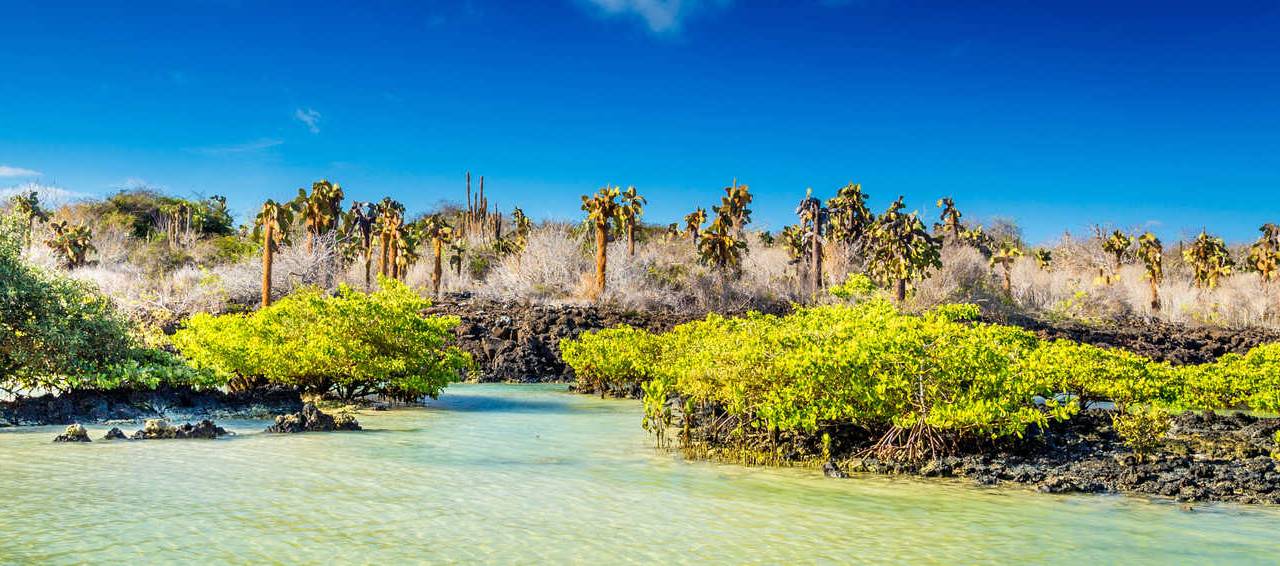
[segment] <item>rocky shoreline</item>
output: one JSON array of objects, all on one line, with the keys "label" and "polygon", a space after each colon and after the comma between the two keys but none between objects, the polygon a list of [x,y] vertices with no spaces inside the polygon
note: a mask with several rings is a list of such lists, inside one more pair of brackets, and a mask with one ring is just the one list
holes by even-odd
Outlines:
[{"label": "rocky shoreline", "polygon": [[[507,302],[453,296],[444,298],[431,307],[429,314],[458,316],[462,322],[456,330],[459,347],[471,354],[477,366],[471,380],[483,382],[507,382],[524,383],[573,381],[573,371],[562,361],[559,351],[559,340],[575,337],[584,332],[602,329],[624,324],[653,331],[666,331],[679,324],[706,317],[706,312],[666,310],[635,310],[607,305],[554,305]],[[775,308],[780,312],[790,309],[783,304]]]},{"label": "rocky shoreline", "polygon": [[[679,324],[704,318],[708,312],[692,310],[634,310],[608,305],[553,305],[506,302],[451,296],[440,300],[427,312],[458,316],[462,322],[456,330],[459,347],[471,354],[476,363],[475,381],[524,383],[574,381],[573,371],[560,359],[559,341],[582,333],[624,324],[656,332],[666,331]],[[1136,319],[1096,325],[1067,321],[1049,321],[1026,317],[988,318],[988,321],[1023,327],[1047,339],[1065,338],[1098,346],[1125,349],[1154,359],[1179,365],[1210,362],[1227,353],[1242,353],[1259,344],[1280,341],[1280,332],[1260,329],[1236,330],[1187,326]],[[774,314],[785,314],[792,307],[781,304],[771,307]],[[726,316],[742,313],[729,311]]]},{"label": "rocky shoreline", "polygon": [[189,420],[193,421],[243,418],[248,419],[271,418],[278,414],[298,412],[304,406],[297,391],[279,390],[259,390],[242,393],[225,393],[218,391],[197,391],[187,388],[163,388],[146,391],[80,391],[0,402],[0,423],[9,426],[34,425],[62,425],[81,422],[142,421],[149,419]]},{"label": "rocky shoreline", "polygon": [[931,477],[964,477],[985,485],[1008,483],[1024,484],[1046,493],[1128,493],[1170,498],[1185,502],[1230,502],[1250,504],[1280,504],[1280,461],[1271,455],[1278,450],[1269,439],[1280,427],[1280,419],[1260,419],[1241,414],[1227,416],[1187,412],[1176,417],[1163,449],[1147,458],[1140,458],[1122,444],[1111,427],[1109,417],[1098,410],[1075,418],[1067,426],[1020,446],[989,453],[936,459],[919,466],[905,467],[872,459],[849,459],[835,464],[836,469],[849,472],[908,473]]}]

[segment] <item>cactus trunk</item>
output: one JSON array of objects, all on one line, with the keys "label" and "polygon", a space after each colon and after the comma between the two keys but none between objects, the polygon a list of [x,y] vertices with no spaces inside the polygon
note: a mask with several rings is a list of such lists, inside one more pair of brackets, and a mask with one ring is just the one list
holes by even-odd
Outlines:
[{"label": "cactus trunk", "polygon": [[269,221],[265,226],[263,242],[264,243],[263,258],[263,270],[261,296],[261,306],[265,308],[270,305],[271,295],[271,288],[274,245],[273,240],[273,227]]}]

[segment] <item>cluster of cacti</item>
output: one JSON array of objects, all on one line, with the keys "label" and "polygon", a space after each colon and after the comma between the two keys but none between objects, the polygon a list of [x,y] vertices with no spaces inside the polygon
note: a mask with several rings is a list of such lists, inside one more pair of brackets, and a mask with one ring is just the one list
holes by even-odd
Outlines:
[{"label": "cluster of cacti", "polygon": [[502,240],[503,217],[495,203],[491,210],[485,193],[485,180],[483,175],[479,177],[478,191],[473,198],[471,183],[471,175],[469,171],[465,175],[467,207],[462,214],[457,230],[458,235],[492,241],[496,243]]},{"label": "cluster of cacti", "polygon": [[[825,265],[842,265],[828,256],[855,261],[861,270],[904,300],[911,284],[941,266],[942,243],[973,246],[986,256],[993,271],[999,267],[1004,294],[1011,297],[1013,265],[1028,252],[1042,271],[1053,269],[1053,253],[1048,249],[1025,250],[1017,233],[999,229],[987,236],[982,225],[966,225],[953,197],[938,198],[939,215],[931,233],[915,212],[907,213],[901,195],[879,217],[871,212],[861,185],[849,182],[824,203],[809,190],[796,209],[798,224],[783,227],[777,234],[759,232],[762,246],[783,245],[798,277],[814,295],[825,285]],[[343,261],[363,258],[366,288],[371,287],[374,248],[379,248],[379,274],[394,279],[403,278],[420,256],[420,245],[431,242],[433,258],[432,291],[440,293],[446,257],[454,274],[460,277],[468,249],[466,232],[484,229],[479,237],[500,254],[524,251],[533,223],[518,206],[512,212],[513,231],[503,238],[503,218],[496,210],[489,212],[482,176],[479,194],[473,199],[467,173],[467,209],[435,214],[407,223],[404,205],[387,197],[377,203],[355,202],[343,213],[343,187],[322,179],[286,205],[268,199],[255,220],[255,235],[263,245],[263,305],[269,304],[273,255],[290,237],[294,217],[299,220],[298,234],[305,234],[309,252],[320,237],[338,230]],[[670,242],[688,235],[701,263],[725,271],[739,272],[746,249],[745,226],[750,222],[753,194],[734,178],[713,210],[716,217],[707,226],[708,212],[701,207],[665,227],[664,238]],[[645,233],[641,220],[648,202],[634,187],[606,186],[581,201],[596,243],[595,294],[605,292],[608,243],[625,234],[628,254],[635,255],[637,238]],[[1136,238],[1118,229],[1107,234],[1097,228],[1097,240],[1109,258],[1110,268],[1100,266],[1100,280],[1109,285],[1117,280],[1125,263],[1137,259],[1144,266],[1151,291],[1151,310],[1160,310],[1159,288],[1164,277],[1163,244],[1149,231]],[[1203,231],[1181,252],[1198,288],[1213,288],[1233,270],[1233,259],[1224,241]],[[1248,248],[1248,269],[1259,273],[1264,283],[1271,283],[1280,271],[1280,225],[1265,224],[1260,238]],[[81,266],[93,248],[88,228],[55,222],[49,244],[70,268]],[[183,200],[165,205],[159,211],[167,220],[166,239],[174,245],[178,232],[199,222],[199,211]],[[13,209],[28,222],[28,241],[35,222],[49,218],[34,192],[13,197]]]},{"label": "cluster of cacti", "polygon": [[1212,289],[1216,287],[1220,279],[1232,273],[1233,261],[1224,242],[1221,238],[1210,236],[1203,230],[1189,246],[1183,250],[1184,261],[1192,268],[1195,285],[1199,288],[1205,288]]},{"label": "cluster of cacti", "polygon": [[166,243],[171,247],[179,245],[179,235],[190,228],[193,223],[193,208],[185,201],[179,201],[159,207],[164,219]]},{"label": "cluster of cacti", "polygon": [[84,225],[71,225],[66,221],[55,221],[50,223],[50,227],[54,234],[45,242],[61,259],[64,266],[69,269],[73,269],[83,266],[87,263],[87,254],[95,249],[92,243],[92,233],[89,228]]},{"label": "cluster of cacti", "polygon": [[379,266],[379,274],[383,277],[397,278],[396,267],[397,240],[401,238],[405,211],[404,205],[388,197],[384,197],[375,207],[377,213],[375,225],[375,230],[379,236],[381,244],[381,250]]},{"label": "cluster of cacti", "polygon": [[313,250],[315,241],[322,235],[337,229],[341,218],[344,193],[340,186],[323,179],[314,183],[309,194],[304,188],[299,188],[297,195],[291,204],[297,218],[302,222],[306,235],[306,248],[309,253]]}]

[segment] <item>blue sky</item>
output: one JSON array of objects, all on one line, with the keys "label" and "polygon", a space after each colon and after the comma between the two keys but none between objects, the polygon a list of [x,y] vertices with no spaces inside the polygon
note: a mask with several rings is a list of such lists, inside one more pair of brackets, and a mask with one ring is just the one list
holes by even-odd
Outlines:
[{"label": "blue sky", "polygon": [[1010,217],[1036,242],[1097,223],[1151,228],[1168,239],[1206,226],[1232,240],[1252,239],[1262,222],[1280,220],[1280,5],[1275,2],[994,2],[970,3],[879,0],[760,2],[724,0],[367,1],[346,3],[190,0],[179,2],[0,2],[0,188],[35,180],[95,196],[141,181],[180,195],[225,194],[242,215],[266,197],[285,198],[321,176],[340,182],[357,199],[394,195],[415,211],[462,195],[463,172],[486,175],[492,202],[520,205],[536,217],[576,218],[578,196],[607,183],[638,186],[652,203],[646,219],[665,224],[698,205],[709,206],[734,176],[756,191],[755,222],[772,230],[792,221],[793,207],[809,186],[825,197],[849,180],[862,182],[879,210],[900,193],[932,219],[937,196],[952,195],[969,218]]}]

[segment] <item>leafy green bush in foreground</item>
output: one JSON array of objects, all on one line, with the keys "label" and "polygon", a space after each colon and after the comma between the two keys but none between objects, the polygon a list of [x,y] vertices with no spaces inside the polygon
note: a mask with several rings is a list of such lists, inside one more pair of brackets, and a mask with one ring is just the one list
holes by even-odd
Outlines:
[{"label": "leafy green bush in foreground", "polygon": [[116,309],[111,301],[90,284],[28,265],[21,258],[22,226],[16,226],[12,218],[5,218],[0,225],[0,391],[12,396],[94,389],[127,389],[154,388],[160,385],[192,385],[198,387],[212,387],[218,384],[211,374],[195,371],[171,355],[155,350],[140,347],[132,337],[130,324]]},{"label": "leafy green bush in foreground", "polygon": [[1114,401],[1122,414],[1150,407],[1162,409],[1246,408],[1271,412],[1280,408],[1280,345],[1264,345],[1242,356],[1227,356],[1212,364],[1177,368],[1133,354],[1061,340],[1044,342],[1029,332],[1015,327],[967,322],[978,314],[972,305],[946,305],[919,317],[902,314],[888,301],[875,297],[858,304],[804,308],[784,317],[754,314],[737,319],[712,315],[659,335],[620,326],[561,343],[564,360],[575,370],[581,387],[614,392],[644,390],[648,427],[671,420],[669,399],[677,399],[686,429],[699,418],[714,418],[719,429],[731,423],[731,436],[750,446],[783,433],[814,439],[833,429],[853,427],[881,436],[873,451],[881,456],[917,459],[949,450],[961,443],[1022,436],[1030,428],[1069,418],[1092,401]]},{"label": "leafy green bush in foreground", "polygon": [[383,279],[379,291],[367,294],[342,286],[334,297],[315,289],[302,290],[252,314],[195,315],[172,337],[175,345],[194,366],[215,371],[237,389],[263,382],[297,387],[313,394],[334,394],[345,399],[375,394],[388,398],[411,401],[426,396],[434,397],[451,381],[457,379],[470,363],[467,355],[452,346],[452,329],[460,323],[458,317],[424,317],[418,313],[431,304],[399,281]]}]

